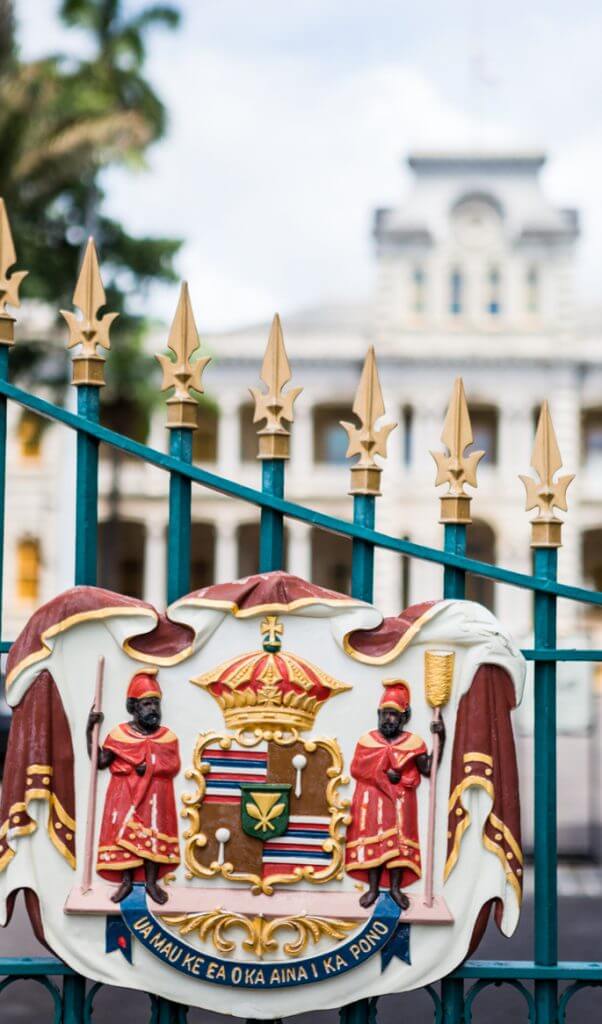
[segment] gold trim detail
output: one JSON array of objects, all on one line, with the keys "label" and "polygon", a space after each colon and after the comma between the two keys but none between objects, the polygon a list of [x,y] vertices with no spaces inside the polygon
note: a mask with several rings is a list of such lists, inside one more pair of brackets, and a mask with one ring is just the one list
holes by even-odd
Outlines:
[{"label": "gold trim detail", "polygon": [[[236,942],[226,937],[225,932],[234,927],[246,932],[247,937],[242,943],[242,948],[262,959],[266,953],[278,952],[280,945],[285,956],[294,958],[301,955],[312,940],[315,945],[325,937],[337,942],[345,938],[347,934],[357,928],[357,921],[308,915],[295,915],[267,920],[262,916],[250,916],[218,909],[201,914],[162,915],[162,919],[167,925],[176,926],[178,933],[184,936],[196,931],[203,942],[210,938],[216,951],[221,954],[231,954],[236,948]],[[293,938],[281,943],[274,937],[282,930],[293,931]]]},{"label": "gold trim detail", "polygon": [[206,356],[199,356],[192,362],[192,357],[201,348],[189,294],[187,282],[182,282],[178,303],[168,338],[167,346],[174,355],[174,360],[168,354],[157,354],[156,358],[163,370],[162,391],[174,388],[174,395],[167,400],[167,428],[177,428],[196,429],[198,425],[198,402],[191,393],[191,389],[200,394],[204,392],[202,377],[205,368],[212,358]]},{"label": "gold trim detail", "polygon": [[[28,271],[13,271],[9,276],[9,271],[17,261],[10,225],[4,200],[0,197],[0,319],[8,323],[8,331],[3,333],[0,339],[3,343],[12,344],[12,328],[15,320],[6,311],[7,304],[17,307],[20,307],[19,289],[23,280],[27,275]],[[11,337],[3,337],[6,332]]]},{"label": "gold trim detail", "polygon": [[455,382],[441,437],[447,452],[430,451],[437,467],[435,486],[448,483],[448,492],[440,497],[441,508],[440,523],[471,523],[470,508],[471,497],[464,489],[466,484],[477,488],[477,467],[486,452],[477,450],[467,455],[466,450],[473,442],[473,435],[462,377],[458,377]]},{"label": "gold trim detail", "polygon": [[[492,782],[477,775],[472,775],[463,779],[454,789],[449,799],[448,816],[460,811],[461,816],[456,825],[453,845],[446,862],[444,872],[445,882],[457,863],[462,837],[472,821],[470,813],[462,804],[461,797],[464,791],[471,786],[481,786],[488,794],[493,802],[495,798],[495,791]],[[522,886],[515,872],[509,863],[504,848],[485,833],[488,824],[497,832],[502,834],[504,840],[511,847],[519,866],[523,865],[523,855],[519,845],[509,829],[491,811],[484,822],[481,839],[484,847],[497,856],[501,863],[507,880],[514,890],[519,906],[522,901]],[[477,760],[489,756],[469,754],[471,760]]]},{"label": "gold trim detail", "polygon": [[468,752],[463,755],[463,763],[466,764],[470,762],[480,762],[485,764],[490,767],[493,767],[493,758],[489,755],[479,752]]},{"label": "gold trim detail", "polygon": [[569,474],[559,477],[554,483],[554,477],[562,466],[562,460],[547,400],[542,405],[536,432],[531,459],[531,465],[539,477],[539,484],[529,476],[523,475],[519,477],[526,489],[526,511],[537,509],[537,515],[531,522],[531,547],[555,548],[561,546],[561,535],[562,521],[554,514],[554,508],[568,511],[566,494],[568,487],[574,478],[574,474]]},{"label": "gold trim detail", "polygon": [[391,650],[381,655],[367,655],[356,650],[351,644],[349,638],[355,630],[346,634],[343,639],[343,647],[346,653],[355,660],[362,663],[372,665],[383,665],[392,661],[402,653],[427,621],[446,605],[449,601],[440,601],[428,609],[411,625],[397,642]]},{"label": "gold trim detail", "polygon": [[[281,730],[255,729],[252,734],[241,729],[234,734],[214,732],[202,733],[198,737],[193,756],[193,767],[186,770],[185,777],[197,784],[194,793],[183,793],[181,816],[189,819],[190,825],[184,833],[185,844],[184,857],[189,877],[210,878],[220,876],[229,881],[250,883],[253,893],[271,895],[275,885],[293,884],[303,880],[318,884],[341,879],[344,873],[344,836],[340,829],[350,824],[349,800],[340,797],[339,787],[348,783],[349,779],[343,775],[343,757],[337,740],[325,737],[301,741],[297,729],[283,734]],[[206,776],[210,770],[210,765],[202,760],[203,750],[215,743],[225,750],[229,750],[234,740],[245,749],[252,749],[264,740],[286,747],[302,741],[305,752],[312,753],[320,747],[330,755],[331,764],[327,771],[326,798],[330,813],[329,833],[322,846],[323,851],[332,854],[332,860],[323,868],[316,869],[312,864],[297,868],[291,873],[271,876],[265,879],[256,874],[236,871],[230,862],[219,864],[216,860],[207,867],[201,865],[194,856],[195,849],[205,847],[208,839],[202,830],[202,805],[206,790]]]},{"label": "gold trim detail", "polygon": [[365,359],[352,410],[360,423],[359,427],[353,423],[341,421],[341,425],[348,434],[347,458],[359,456],[358,460],[351,468],[351,479],[350,494],[380,495],[380,482],[382,467],[376,461],[375,456],[386,458],[388,437],[397,426],[395,422],[382,424],[377,430],[376,424],[385,414],[385,408],[375,355],[374,347],[370,345]]},{"label": "gold trim detail", "polygon": [[345,596],[334,598],[323,598],[313,597],[296,599],[287,604],[277,602],[254,605],[247,608],[241,608],[233,601],[197,597],[192,599],[188,597],[179,599],[169,607],[168,614],[175,610],[182,604],[187,607],[203,607],[230,612],[235,618],[250,618],[258,615],[290,613],[302,608],[314,605],[338,608],[342,606],[350,607],[360,607],[365,606],[367,602]]},{"label": "gold trim detail", "polygon": [[[27,656],[14,667],[6,678],[6,690],[10,687],[17,675],[37,662],[43,660],[51,654],[51,648],[46,641],[54,638],[62,632],[89,619],[101,619],[116,615],[138,615],[142,616],[149,615],[153,618],[156,626],[158,619],[157,613],[146,608],[116,607],[110,607],[99,609],[76,613],[42,631],[40,638],[41,647]],[[127,644],[123,643],[123,648],[128,654]]]},{"label": "gold trim detail", "polygon": [[265,425],[258,431],[259,445],[258,458],[289,459],[290,432],[282,421],[292,422],[294,417],[293,408],[294,402],[303,389],[299,387],[292,387],[285,394],[282,389],[291,379],[292,375],[284,343],[279,315],[275,313],[272,324],[260,374],[260,378],[267,388],[265,394],[257,388],[248,389],[255,403],[253,422],[258,423],[265,420]]},{"label": "gold trim detail", "polygon": [[[300,608],[316,605],[338,608],[342,606],[361,607],[365,602],[343,596],[339,598],[326,599],[314,598],[301,598],[288,604],[278,603],[257,605],[241,609],[235,602],[198,598],[179,600],[169,607],[168,613],[181,605],[212,608],[229,612],[237,618],[248,618],[258,615],[292,612]],[[110,607],[74,614],[42,631],[40,639],[42,645],[38,651],[33,652],[16,665],[7,676],[6,689],[10,687],[19,673],[38,661],[43,660],[51,654],[51,649],[46,640],[52,639],[63,631],[89,619],[98,619],[114,615],[151,616],[156,627],[158,620],[158,614],[153,608]],[[122,644],[123,651],[134,660],[144,664],[166,667],[178,664],[188,658],[194,649],[194,641],[174,655],[166,656],[148,655],[132,647],[128,638]]]},{"label": "gold trim detail", "polygon": [[[6,842],[7,848],[0,858],[0,873],[17,853],[9,845],[9,832],[11,838],[31,834],[37,830],[39,824],[33,819],[21,825],[11,825],[11,818],[28,813],[29,804],[34,800],[46,800],[49,805],[47,829],[51,841],[61,855],[67,860],[71,867],[75,870],[76,862],[74,855],[57,833],[55,823],[52,816],[53,811],[58,820],[57,824],[59,828],[64,827],[74,836],[77,823],[67,812],[57,797],[49,788],[31,785],[24,793],[24,799],[12,805],[5,820],[0,827],[0,839]],[[49,766],[33,764],[26,768],[26,777],[36,775],[52,776],[52,770]]]}]

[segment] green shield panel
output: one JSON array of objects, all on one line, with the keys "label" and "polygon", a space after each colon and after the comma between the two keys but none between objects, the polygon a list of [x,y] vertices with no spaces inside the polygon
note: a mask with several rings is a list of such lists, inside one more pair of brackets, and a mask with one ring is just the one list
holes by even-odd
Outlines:
[{"label": "green shield panel", "polygon": [[243,831],[249,836],[263,841],[280,837],[286,832],[289,816],[289,801],[291,785],[287,784],[241,783],[241,820]]}]

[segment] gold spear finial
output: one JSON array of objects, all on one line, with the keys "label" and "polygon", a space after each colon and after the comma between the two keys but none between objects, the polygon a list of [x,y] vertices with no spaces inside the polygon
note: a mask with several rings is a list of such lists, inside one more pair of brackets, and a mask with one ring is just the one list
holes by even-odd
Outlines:
[{"label": "gold spear finial", "polygon": [[69,327],[68,349],[81,344],[81,351],[73,357],[73,384],[77,386],[85,384],[96,386],[104,386],[104,357],[97,352],[97,345],[106,350],[110,349],[109,329],[119,314],[115,312],[108,312],[98,318],[98,311],[106,304],[106,297],[101,278],[97,253],[94,240],[89,237],[73,296],[73,303],[82,313],[81,319],[72,311],[60,310]]},{"label": "gold spear finial", "polygon": [[258,423],[265,419],[265,425],[258,431],[259,443],[258,459],[287,459],[289,455],[290,439],[290,432],[284,425],[282,421],[292,422],[294,417],[293,406],[296,399],[303,389],[299,387],[290,388],[284,393],[283,388],[291,379],[292,375],[284,343],[280,317],[276,312],[273,319],[259,379],[267,386],[267,393],[253,387],[249,389],[255,403],[253,422]]},{"label": "gold spear finial", "polygon": [[473,442],[472,428],[462,378],[458,377],[455,382],[440,441],[446,446],[447,452],[430,451],[437,467],[435,487],[448,482],[448,492],[440,497],[441,506],[440,523],[471,523],[470,508],[471,496],[464,491],[464,484],[477,487],[477,467],[486,452],[476,451],[466,455],[466,450]]},{"label": "gold spear finial", "polygon": [[378,430],[375,425],[385,413],[385,409],[375,355],[374,347],[370,346],[365,359],[352,410],[360,422],[360,426],[342,421],[341,425],[348,433],[348,442],[347,457],[359,456],[359,460],[351,467],[351,494],[379,495],[382,468],[375,460],[375,455],[386,458],[388,437],[397,426],[396,422],[383,424]]},{"label": "gold spear finial", "polygon": [[538,509],[537,515],[531,522],[532,537],[530,546],[552,548],[561,546],[561,535],[562,521],[554,514],[554,508],[568,511],[566,495],[567,489],[574,478],[574,474],[568,474],[560,477],[554,483],[554,476],[562,468],[562,460],[548,404],[545,400],[541,408],[532,452],[531,463],[539,478],[539,483],[529,476],[519,475],[526,489],[526,510]]},{"label": "gold spear finial", "polygon": [[196,429],[198,425],[198,403],[194,396],[190,394],[191,389],[202,394],[204,390],[202,379],[204,369],[211,360],[210,356],[199,356],[192,362],[192,356],[201,348],[193,312],[187,282],[182,282],[178,303],[168,338],[168,347],[174,355],[175,359],[166,354],[157,354],[156,357],[162,367],[163,375],[161,391],[174,387],[174,395],[167,400],[168,413],[167,428],[175,428]]},{"label": "gold spear finial", "polygon": [[16,262],[16,254],[9,221],[4,200],[0,197],[0,344],[12,344],[14,340],[14,319],[6,310],[7,304],[17,307],[20,307],[19,289],[23,280],[27,275],[28,271],[13,271],[9,276],[8,272]]}]

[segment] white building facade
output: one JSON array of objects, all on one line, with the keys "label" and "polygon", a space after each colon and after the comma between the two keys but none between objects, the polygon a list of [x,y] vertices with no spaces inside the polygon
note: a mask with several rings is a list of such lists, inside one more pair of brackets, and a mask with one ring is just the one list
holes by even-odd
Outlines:
[{"label": "white building facade", "polygon": [[[480,465],[469,533],[469,555],[526,573],[531,571],[530,533],[519,474],[528,472],[536,419],[543,399],[549,400],[566,472],[574,472],[560,558],[560,579],[602,589],[602,371],[600,334],[586,332],[574,298],[573,269],[579,230],[576,211],[553,208],[539,185],[542,153],[412,154],[413,188],[401,205],[375,213],[374,233],[378,283],[373,305],[323,308],[282,319],[294,383],[305,389],[296,403],[285,492],[290,499],[337,516],[351,517],[346,435],[338,422],[349,417],[367,346],[375,346],[388,417],[400,424],[390,437],[377,512],[377,529],[426,545],[441,546],[442,536],[430,449],[441,447],[440,436],[454,378],[462,375],[471,413],[475,445],[488,453]],[[11,409],[5,556],[4,639],[14,638],[34,607],[72,583],[72,555],[64,541],[74,529],[74,443],[67,430],[54,426],[40,433],[37,421]],[[99,583],[164,606],[166,587],[167,478],[161,471],[125,458],[116,465],[101,450]],[[200,465],[241,483],[259,487],[260,471],[249,386],[256,385],[270,327],[264,324],[202,339],[213,360],[203,375],[206,389],[194,456]],[[194,486],[191,589],[255,572],[258,552],[258,514],[255,509]],[[334,589],[349,589],[351,543],[291,521],[286,527],[286,569]],[[377,551],[375,601],[387,615],[441,594],[442,574],[438,567]],[[469,583],[469,595],[488,603],[520,640],[528,640],[532,595],[476,580]],[[599,618],[565,602],[559,602],[559,630],[566,643],[579,632],[601,648]],[[152,420],[148,444],[159,449],[167,447],[164,407]],[[165,349],[164,335],[148,339],[151,352]],[[568,753],[572,759],[592,756],[581,746]],[[575,813],[580,822],[589,816],[586,805]]]},{"label": "white building facade", "polygon": [[[560,577],[573,583],[602,584],[602,561],[596,531],[602,535],[602,374],[599,338],[584,334],[574,300],[573,269],[578,227],[576,211],[555,209],[545,198],[538,177],[545,158],[539,154],[417,154],[409,157],[415,184],[404,204],[376,212],[374,223],[378,283],[374,306],[322,308],[282,319],[294,383],[305,389],[296,404],[286,490],[289,498],[338,515],[351,516],[345,434],[338,424],[349,415],[367,346],[375,345],[388,416],[400,424],[391,437],[377,512],[377,528],[429,545],[441,544],[431,449],[437,448],[453,380],[462,375],[469,402],[476,446],[488,452],[479,469],[479,486],[472,504],[471,554],[523,571],[530,571],[529,529],[518,474],[528,470],[536,418],[541,401],[549,399],[566,470],[578,474],[569,491],[569,512],[560,559]],[[56,518],[69,521],[68,479],[57,488],[57,469],[65,475],[64,431],[56,427],[43,432],[38,445],[27,442],[34,427],[13,412],[6,545],[6,635],[28,616],[30,606],[69,582],[69,562],[55,555]],[[206,396],[196,450],[199,464],[246,484],[258,485],[260,475],[248,388],[256,383],[270,327],[264,324],[202,339],[214,359],[205,373]],[[160,604],[165,592],[166,565],[167,481],[161,472],[125,459],[119,465],[118,511],[123,537],[111,544],[118,563],[112,582]],[[193,488],[194,549],[191,567],[193,587],[253,571],[258,517],[254,510]],[[304,527],[290,522],[287,529],[287,568],[344,590],[348,582],[350,551],[345,541],[313,535]],[[387,614],[440,592],[440,569],[383,555],[378,560],[376,598]],[[529,619],[529,596],[475,582],[472,593],[488,601],[517,633]],[[39,582],[24,585],[19,542],[36,542],[39,550]],[[100,520],[108,516],[113,467],[102,459]],[[164,411],[158,408],[147,443],[165,449]],[[561,611],[561,628],[575,628],[570,607]],[[151,350],[163,348],[163,335],[148,339]],[[101,580],[109,570],[101,559]]]}]

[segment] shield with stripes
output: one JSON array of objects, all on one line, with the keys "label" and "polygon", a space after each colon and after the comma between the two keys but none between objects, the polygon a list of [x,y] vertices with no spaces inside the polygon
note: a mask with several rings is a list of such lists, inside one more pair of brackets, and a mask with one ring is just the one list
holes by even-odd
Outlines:
[{"label": "shield with stripes", "polygon": [[189,856],[201,876],[218,872],[232,879],[251,880],[262,888],[278,882],[293,883],[301,878],[321,880],[333,866],[333,817],[326,791],[333,762],[332,754],[324,743],[259,738],[246,742],[227,733],[200,739],[198,766],[203,780],[198,807],[199,832],[195,832]]}]

